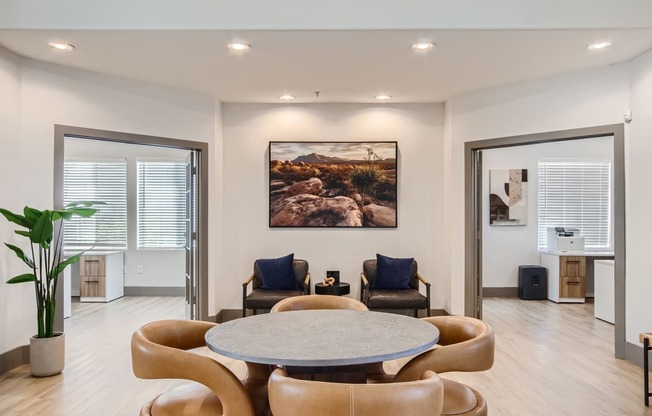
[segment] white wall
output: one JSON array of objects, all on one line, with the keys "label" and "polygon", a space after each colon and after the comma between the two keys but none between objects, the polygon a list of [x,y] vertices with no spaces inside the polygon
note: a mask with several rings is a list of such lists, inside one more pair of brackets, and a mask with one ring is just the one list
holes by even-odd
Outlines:
[{"label": "white wall", "polygon": [[[167,158],[183,161],[190,151],[150,146],[128,144],[72,138],[66,138],[65,143],[65,159],[127,159],[127,249],[125,253],[125,280],[124,285],[128,287],[174,287],[185,288],[185,249],[154,250],[137,248],[137,158]],[[142,273],[138,273],[138,265],[142,268]]]},{"label": "white wall", "polygon": [[451,285],[451,307],[449,311],[454,314],[464,314],[464,210],[459,207],[464,207],[464,142],[476,140],[611,124],[622,123],[624,111],[629,108],[629,74],[627,65],[615,65],[610,67],[584,71],[535,82],[481,91],[451,98],[448,103],[451,113],[451,133],[450,140],[452,167],[449,184],[445,185],[451,191],[443,196],[451,208],[451,233],[444,238],[451,244],[451,254],[449,258]]},{"label": "white wall", "polygon": [[[30,176],[29,149],[20,141],[20,110],[21,106],[20,87],[20,69],[18,57],[0,48],[0,199],[0,207],[15,211],[22,210],[23,204],[48,204],[48,195],[31,192],[25,188],[29,185],[20,179]],[[11,285],[4,284],[8,279],[25,272],[25,267],[13,253],[2,245],[0,249],[0,353],[28,343],[29,336],[36,332],[34,290],[32,286],[27,284]],[[24,238],[16,236],[12,231],[16,228],[0,216],[0,242],[7,242],[18,245]],[[29,330],[25,331],[26,326]]]},{"label": "white wall", "polygon": [[[213,97],[192,93],[188,93],[31,61],[16,60],[0,50],[0,79],[3,87],[0,96],[0,114],[8,114],[10,119],[17,121],[0,126],[3,157],[10,161],[8,165],[3,164],[2,195],[0,206],[19,211],[26,203],[45,208],[53,206],[53,150],[54,124],[60,124],[199,141],[212,143],[216,130],[215,117],[216,105]],[[0,298],[5,297],[11,301],[0,303],[0,353],[25,344],[36,329],[33,290],[29,285],[9,286],[2,283],[0,287]],[[22,270],[15,259],[9,259],[5,250],[1,250],[0,280],[6,281],[8,277]],[[11,229],[3,220],[0,224],[0,241],[12,241]],[[209,234],[214,240],[217,229],[209,229]],[[210,307],[215,308],[214,301],[209,293]],[[214,261],[209,260],[209,267],[215,267]],[[14,183],[14,178],[18,178],[21,183]],[[209,280],[214,275],[209,271]]]},{"label": "white wall", "polygon": [[[537,248],[538,230],[538,160],[543,159],[572,159],[613,160],[613,137],[608,137],[597,138],[484,150],[482,154],[483,188],[482,192],[483,252],[483,287],[518,287],[518,265],[538,265],[540,260]],[[528,169],[528,215],[527,224],[523,226],[489,226],[489,171],[495,169]]]},{"label": "white wall", "polygon": [[626,335],[628,341],[637,344],[639,332],[650,332],[652,325],[650,306],[650,296],[652,292],[652,279],[649,243],[652,232],[652,194],[650,190],[652,151],[652,52],[648,52],[631,63],[631,105],[633,120],[629,126],[626,156],[626,218],[627,222],[626,237],[627,252],[626,271],[627,282],[626,293],[627,298],[626,311]]},{"label": "white wall", "polygon": [[[326,270],[341,270],[341,280],[351,283],[351,297],[359,298],[359,283],[363,260],[375,257],[376,252],[395,257],[413,257],[418,261],[420,271],[432,284],[432,308],[443,308],[446,296],[443,290],[442,246],[442,167],[443,105],[355,105],[351,104],[289,105],[223,104],[224,139],[224,239],[223,252],[225,260],[217,286],[218,298],[225,308],[240,308],[241,283],[251,274],[254,260],[263,257],[275,257],[294,252],[296,257],[308,260],[313,284],[322,281]],[[399,152],[398,181],[398,229],[269,229],[268,224],[268,144],[269,140],[321,141],[397,140]]]}]

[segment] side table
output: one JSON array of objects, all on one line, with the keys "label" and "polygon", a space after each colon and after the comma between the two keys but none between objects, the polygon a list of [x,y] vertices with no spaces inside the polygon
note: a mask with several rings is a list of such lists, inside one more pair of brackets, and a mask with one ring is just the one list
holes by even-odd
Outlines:
[{"label": "side table", "polygon": [[325,285],[322,283],[317,283],[315,286],[315,293],[323,295],[333,295],[340,296],[345,295],[350,293],[350,287],[349,283],[342,282],[338,282],[330,286]]}]

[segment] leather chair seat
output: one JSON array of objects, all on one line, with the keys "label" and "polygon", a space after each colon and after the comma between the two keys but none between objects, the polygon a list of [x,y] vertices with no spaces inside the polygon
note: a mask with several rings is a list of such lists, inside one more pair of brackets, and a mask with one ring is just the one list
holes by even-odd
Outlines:
[{"label": "leather chair seat", "polygon": [[368,307],[371,309],[417,309],[428,308],[428,302],[427,298],[414,289],[407,289],[403,290],[371,290],[368,300]]},{"label": "leather chair seat", "polygon": [[450,380],[442,378],[444,386],[444,398],[442,416],[446,415],[481,416],[487,415],[487,408],[485,399],[474,389],[464,384]]},{"label": "leather chair seat", "polygon": [[267,290],[258,288],[257,290],[251,292],[246,298],[244,304],[246,308],[253,309],[270,309],[278,302],[288,297],[304,295],[304,290],[298,290],[293,291],[283,290]]},{"label": "leather chair seat", "polygon": [[184,415],[207,416],[217,416],[223,413],[222,405],[215,393],[208,388],[198,383],[186,383],[163,393],[153,400],[145,404],[141,410],[140,416],[173,416]]}]

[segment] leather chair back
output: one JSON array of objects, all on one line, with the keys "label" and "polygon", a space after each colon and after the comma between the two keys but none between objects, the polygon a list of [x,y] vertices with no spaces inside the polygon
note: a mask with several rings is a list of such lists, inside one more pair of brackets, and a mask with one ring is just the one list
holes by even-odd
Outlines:
[{"label": "leather chair back", "polygon": [[227,368],[209,357],[193,353],[186,350],[205,346],[205,333],[217,324],[207,322],[183,320],[163,320],[146,324],[134,332],[131,342],[132,362],[133,373],[138,377],[145,379],[186,379],[195,381],[204,385],[213,391],[219,399],[222,405],[224,415],[254,416],[254,412],[251,402],[240,380]]},{"label": "leather chair back", "polygon": [[368,311],[368,309],[363,303],[351,298],[329,295],[307,295],[287,298],[279,302],[271,309],[271,313],[290,311],[301,310],[339,309],[359,310]]},{"label": "leather chair back", "polygon": [[[363,272],[365,276],[369,282],[369,287],[373,289],[373,282],[375,278],[376,267],[377,259],[368,259],[363,262]],[[415,259],[411,267],[409,286],[417,290],[419,289],[419,282],[417,278],[418,269],[418,265]]]},{"label": "leather chair back", "polygon": [[269,400],[272,413],[276,416],[393,416],[401,415],[420,416],[440,416],[442,407],[444,390],[442,381],[438,375],[431,371],[426,371],[417,381],[402,383],[374,384],[352,384],[319,382],[289,378],[284,370],[278,368],[271,376],[268,384]]},{"label": "leather chair back", "polygon": [[412,359],[401,368],[394,378],[394,381],[402,381],[417,380],[424,371],[429,370],[439,373],[454,371],[462,371],[467,372],[488,370],[493,366],[495,347],[495,341],[493,329],[485,322],[474,318],[455,316],[441,316],[422,319],[438,327],[440,333],[440,338],[436,347],[420,354]]},{"label": "leather chair back", "polygon": [[[304,280],[305,280],[309,270],[309,266],[307,261],[302,259],[293,259],[293,265],[294,273],[298,288],[304,288]],[[262,286],[261,274],[257,260],[254,263],[254,269],[253,290],[257,289]]]}]

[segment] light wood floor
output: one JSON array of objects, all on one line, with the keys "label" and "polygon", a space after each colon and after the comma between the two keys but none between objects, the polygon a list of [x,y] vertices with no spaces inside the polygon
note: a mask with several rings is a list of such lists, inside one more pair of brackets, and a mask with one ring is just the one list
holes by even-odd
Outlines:
[{"label": "light wood floor", "polygon": [[[490,416],[587,415],[652,416],[652,408],[645,408],[642,396],[642,369],[627,362],[613,358],[613,326],[592,318],[593,305],[559,305],[546,301],[529,301],[495,298],[485,300],[485,320],[493,326],[496,334],[496,361],[493,369],[483,373],[448,373],[447,377],[470,384],[482,392],[488,401]],[[0,376],[0,415],[64,415],[135,416],[144,402],[180,382],[136,379],[131,372],[129,341],[133,330],[143,323],[163,318],[183,318],[183,298],[141,298],[133,297],[120,299],[108,304],[74,304],[73,317],[66,320],[67,362],[62,375],[38,380],[29,376],[29,366],[23,366]],[[229,365],[240,378],[244,375],[244,365],[232,360]],[[388,370],[396,370],[402,363],[398,361],[385,364]]]}]

